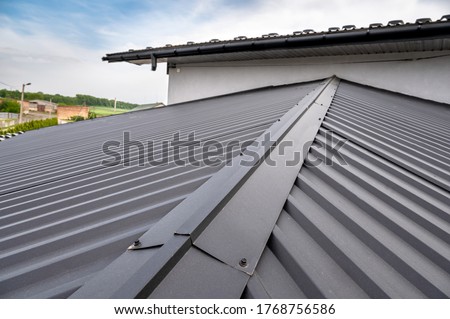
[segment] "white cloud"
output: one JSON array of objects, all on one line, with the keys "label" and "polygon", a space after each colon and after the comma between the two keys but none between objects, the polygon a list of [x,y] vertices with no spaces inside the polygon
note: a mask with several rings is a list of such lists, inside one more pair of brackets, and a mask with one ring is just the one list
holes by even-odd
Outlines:
[{"label": "white cloud", "polygon": [[31,91],[42,91],[48,93],[68,95],[73,96],[78,93],[108,98],[112,99],[116,97],[120,100],[139,103],[146,103],[154,101],[164,101],[167,89],[166,77],[163,67],[157,73],[151,72],[149,66],[136,67],[130,64],[108,64],[100,60],[105,52],[81,47],[48,35],[20,35],[10,30],[0,29],[2,40],[0,44],[0,81],[13,85],[18,89],[23,82],[31,82],[32,86],[26,88]]},{"label": "white cloud", "polygon": [[[384,0],[372,1],[350,0],[330,0],[326,1],[306,0],[302,1],[288,0],[265,0],[255,1],[252,5],[234,6],[230,7],[224,6],[213,7],[210,3],[218,2],[193,1],[191,10],[185,7],[155,16],[145,14],[133,22],[121,27],[122,32],[115,40],[123,43],[123,38],[140,45],[140,47],[162,45],[169,43],[184,43],[189,40],[200,41],[206,41],[212,38],[230,39],[237,35],[258,36],[268,32],[291,33],[296,30],[310,28],[320,31],[332,26],[342,26],[346,24],[354,24],[360,27],[368,26],[372,22],[381,22],[386,24],[389,20],[400,19],[414,23],[416,18],[427,16],[435,20],[439,18],[444,14],[445,4],[438,0],[425,2],[414,0]],[[197,21],[198,17],[209,17],[203,21]]]}]

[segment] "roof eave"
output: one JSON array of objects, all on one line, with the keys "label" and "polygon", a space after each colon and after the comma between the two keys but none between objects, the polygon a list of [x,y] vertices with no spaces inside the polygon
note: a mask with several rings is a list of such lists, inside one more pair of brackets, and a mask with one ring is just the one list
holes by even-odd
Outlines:
[{"label": "roof eave", "polygon": [[391,27],[373,28],[345,31],[308,34],[304,34],[299,36],[288,36],[272,38],[241,40],[234,40],[226,42],[216,43],[206,43],[195,45],[158,48],[108,54],[102,58],[103,61],[114,62],[120,62],[124,61],[136,64],[142,64],[151,63],[155,66],[158,61],[162,58],[181,57],[186,56],[218,54],[240,52],[272,50],[290,48],[297,48],[318,47],[340,45],[350,45],[394,41],[414,40],[450,37],[450,21],[443,21],[434,23],[420,24],[410,24]]}]

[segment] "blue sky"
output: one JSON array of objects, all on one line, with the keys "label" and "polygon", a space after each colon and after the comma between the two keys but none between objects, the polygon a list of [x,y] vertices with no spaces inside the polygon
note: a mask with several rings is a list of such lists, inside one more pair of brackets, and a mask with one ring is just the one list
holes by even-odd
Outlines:
[{"label": "blue sky", "polygon": [[395,19],[414,22],[416,18],[429,17],[435,20],[450,12],[450,3],[445,0],[380,0],[376,1],[348,0],[251,0],[247,1],[203,0],[178,1],[144,0],[112,0],[106,1],[64,0],[0,0],[0,88],[20,88],[22,83],[33,82],[28,90],[71,95],[79,93],[140,103],[165,101],[167,92],[167,78],[164,67],[159,67],[157,72],[151,72],[149,66],[137,66],[126,63],[109,64],[101,61],[101,57],[109,53],[162,45],[184,43],[188,41],[206,41],[213,38],[230,39],[238,35],[257,36],[272,32],[286,34],[309,28],[325,31],[328,27],[349,24],[365,26],[373,22],[385,22]]}]

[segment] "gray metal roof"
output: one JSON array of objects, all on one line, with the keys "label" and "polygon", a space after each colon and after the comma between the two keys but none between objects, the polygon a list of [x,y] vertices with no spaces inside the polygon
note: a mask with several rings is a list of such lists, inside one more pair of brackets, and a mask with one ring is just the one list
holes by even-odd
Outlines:
[{"label": "gray metal roof", "polygon": [[[114,298],[181,297],[189,298],[220,297],[239,298],[249,277],[255,267],[299,169],[301,162],[286,168],[276,165],[269,165],[265,160],[269,155],[272,160],[280,158],[280,164],[292,150],[277,144],[284,138],[296,131],[301,136],[314,138],[318,128],[316,124],[317,118],[328,109],[324,105],[333,93],[337,80],[326,80],[299,101],[250,146],[228,165],[215,174],[143,235],[137,246],[133,246],[77,291],[70,297],[77,298]],[[322,104],[312,112],[308,110],[318,101]],[[322,93],[329,97],[324,100],[318,100]],[[214,281],[206,281],[205,278],[214,278]],[[200,263],[203,267],[196,267]]]},{"label": "gray metal roof", "polygon": [[[5,163],[0,196],[0,291],[2,297],[140,298],[387,298],[450,298],[450,142],[449,138],[450,106],[334,79],[321,82],[270,88],[79,123],[27,133],[1,145],[1,161]],[[140,141],[169,139],[179,130],[183,138],[194,129],[199,140],[254,140],[253,144],[230,161],[234,164],[247,160],[250,165],[184,166],[100,166],[100,161],[107,157],[101,151],[101,144],[108,139],[120,140],[124,131],[130,131],[132,138]],[[298,151],[300,155],[294,166],[284,164]],[[269,144],[264,144],[266,133],[272,134]],[[282,146],[291,140],[294,148]],[[136,164],[138,153],[130,161]]]},{"label": "gray metal roof", "polygon": [[[214,140],[223,143],[233,140],[242,142],[254,140],[291,108],[304,96],[318,86],[318,82],[256,90],[156,109],[125,114],[32,131],[0,144],[1,173],[0,179],[0,298],[38,298],[67,297],[123,253],[132,243],[220,169],[225,164],[225,158],[221,157],[218,165],[176,165],[172,159],[167,165],[137,165],[144,156],[136,146],[131,146],[130,157],[120,165],[108,166],[101,165],[102,160],[112,160],[111,156],[102,152],[102,144],[108,141],[122,141],[124,132],[129,132],[132,141],[155,141],[154,155],[157,160],[163,152],[160,142],[172,140],[175,133],[180,133],[180,139],[186,139],[188,134],[195,132],[196,139],[205,142]],[[187,151],[182,148],[181,159],[187,159]],[[229,155],[238,155],[241,149],[235,149]],[[197,154],[203,149],[197,149]]]},{"label": "gray metal roof", "polygon": [[306,31],[297,31],[289,35],[271,34],[256,38],[237,37],[232,40],[219,41],[215,39],[205,43],[196,43],[190,42],[185,45],[168,45],[156,48],[149,47],[141,50],[130,50],[126,52],[111,53],[102,58],[106,62],[120,62],[124,61],[137,64],[152,64],[152,69],[155,70],[158,62],[170,62],[168,64],[185,63],[229,61],[245,61],[259,59],[268,59],[301,57],[390,53],[432,51],[450,50],[450,21],[446,15],[441,18],[435,22],[430,19],[418,19],[413,23],[399,23],[399,20],[391,21],[385,25],[379,24],[373,24],[365,28],[357,28],[353,26],[345,26],[341,29],[333,28],[323,32]]},{"label": "gray metal roof", "polygon": [[[264,161],[257,160],[252,167],[224,167],[142,236],[140,246],[123,254],[71,296],[75,298],[374,298],[450,298],[450,259],[449,134],[450,106],[346,82],[333,80],[322,84],[300,101],[268,130],[278,137],[269,154],[258,153]],[[286,160],[286,148],[280,151],[284,141],[294,141],[294,148],[302,150],[304,145],[312,145],[299,166],[269,165],[268,158]],[[344,141],[337,157],[334,147]]]},{"label": "gray metal roof", "polygon": [[[244,296],[250,298],[425,298],[449,298],[450,292],[450,106],[435,103],[345,82],[341,83],[308,156],[307,165],[302,167],[278,220],[262,258],[248,284]],[[340,141],[346,142],[339,152],[347,164],[343,164],[327,149]],[[315,165],[319,159],[322,165]],[[327,159],[330,165],[324,165]]]}]

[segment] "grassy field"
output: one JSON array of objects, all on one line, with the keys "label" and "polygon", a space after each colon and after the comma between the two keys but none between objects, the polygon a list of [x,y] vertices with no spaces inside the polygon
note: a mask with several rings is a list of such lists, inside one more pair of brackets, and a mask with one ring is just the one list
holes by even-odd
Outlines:
[{"label": "grassy field", "polygon": [[94,107],[90,107],[90,111],[96,113],[97,117],[102,117],[111,115],[124,113],[130,111],[129,109],[123,109],[117,108],[115,113],[113,107],[96,106]]}]

